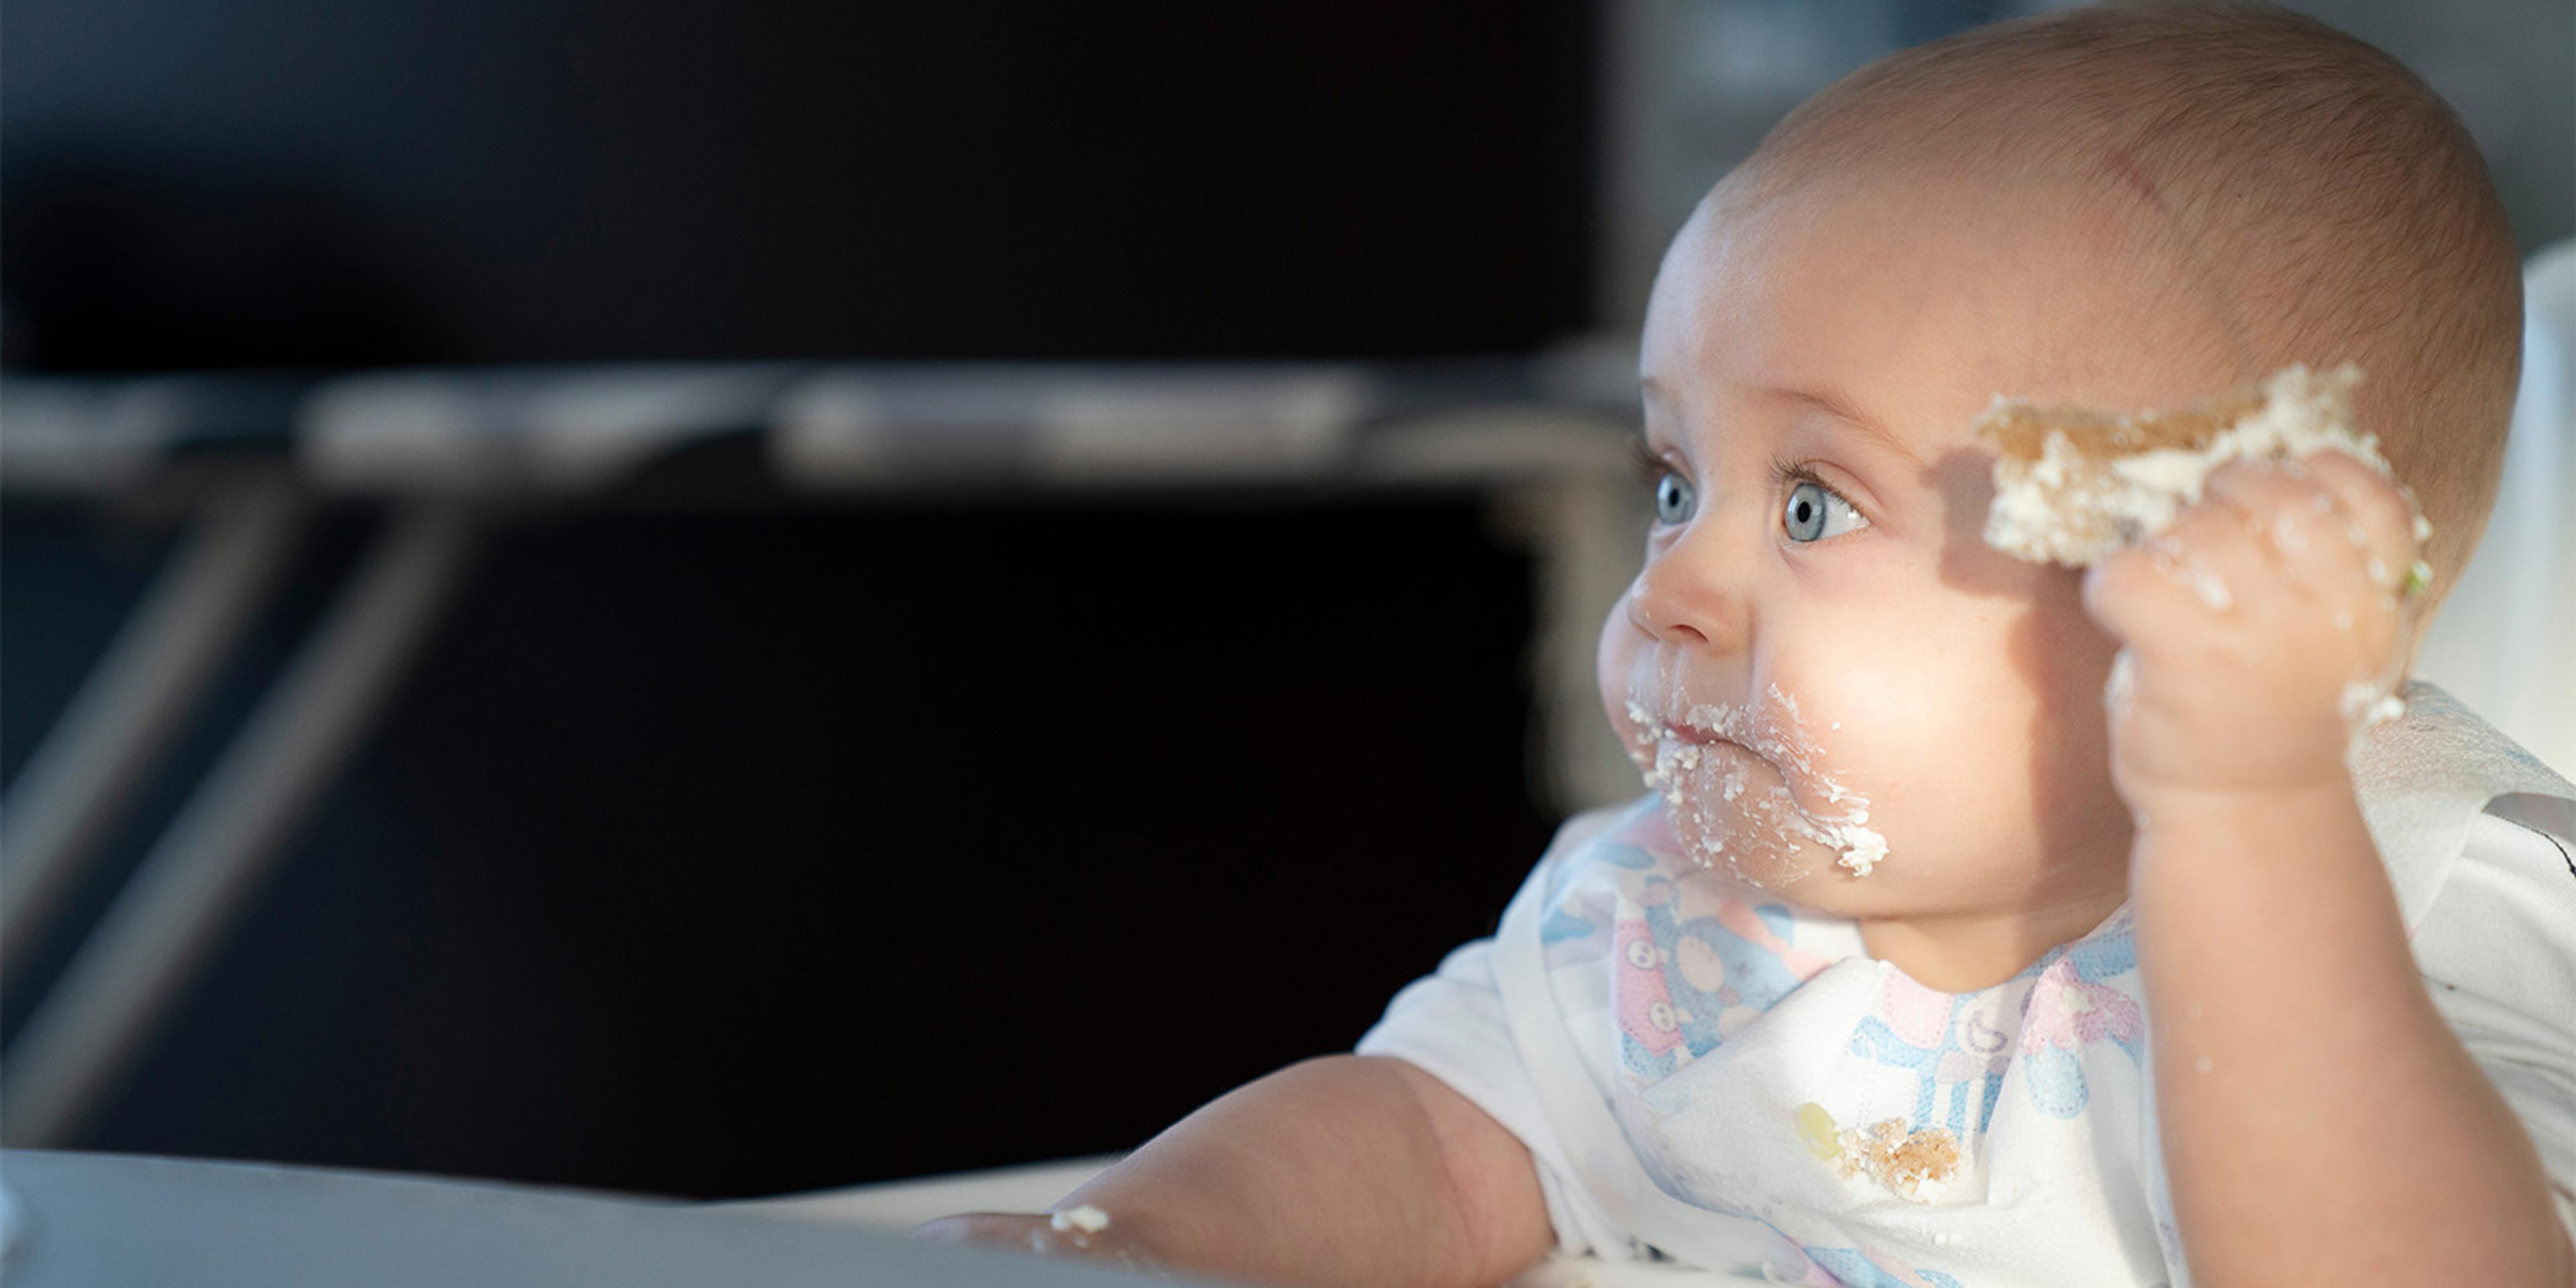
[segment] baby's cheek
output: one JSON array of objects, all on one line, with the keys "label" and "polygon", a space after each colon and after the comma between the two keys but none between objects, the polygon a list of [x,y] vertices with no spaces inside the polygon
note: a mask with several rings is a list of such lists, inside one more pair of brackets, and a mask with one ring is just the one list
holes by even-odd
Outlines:
[{"label": "baby's cheek", "polygon": [[1652,645],[1628,619],[1629,596],[1635,592],[1633,587],[1610,609],[1604,621],[1596,649],[1596,682],[1605,715],[1623,745],[1642,770],[1651,761],[1651,752],[1640,750],[1638,724],[1630,718],[1628,709],[1639,665]]},{"label": "baby's cheek", "polygon": [[[1809,767],[1792,771],[1800,802],[1844,844],[1883,839],[1890,870],[1916,866],[1924,852],[1952,841],[1960,818],[1997,803],[1984,791],[1999,710],[2029,702],[1992,692],[1990,678],[1950,665],[1959,660],[1939,646],[1908,648],[1903,640],[1881,636],[1865,647],[1846,639],[1804,650],[1793,673],[1785,670],[1779,687],[1793,698],[1814,751]],[[1851,862],[1867,862],[1847,849]]]},{"label": "baby's cheek", "polygon": [[1888,838],[1889,870],[1944,871],[1972,858],[2062,851],[2110,800],[2100,695],[2109,653],[2092,658],[2093,639],[2052,635],[2045,620],[2025,607],[2016,613],[1941,621],[1930,613],[1917,614],[1917,635],[1882,637],[1867,651],[1840,644],[1808,651],[1812,709],[1826,718],[1814,732],[1843,787],[1868,801],[1871,823]]},{"label": "baby's cheek", "polygon": [[2082,611],[2080,579],[2069,573],[2057,580],[2003,631],[1989,666],[1987,709],[1980,718],[1980,735],[1992,750],[1993,770],[1986,794],[2033,830],[2032,842],[2056,862],[2108,835],[2115,847],[2129,819],[2111,784],[2105,686],[2119,647]]},{"label": "baby's cheek", "polygon": [[1882,636],[1870,647],[1844,637],[1805,646],[1775,671],[1772,681],[1796,713],[1798,736],[1812,746],[1813,775],[1822,793],[1809,803],[1822,807],[1831,791],[1821,780],[1829,778],[1845,790],[1863,792],[1883,785],[1888,773],[1928,743],[1936,743],[1941,721],[1937,693],[1943,686],[1915,668],[1903,642]]}]

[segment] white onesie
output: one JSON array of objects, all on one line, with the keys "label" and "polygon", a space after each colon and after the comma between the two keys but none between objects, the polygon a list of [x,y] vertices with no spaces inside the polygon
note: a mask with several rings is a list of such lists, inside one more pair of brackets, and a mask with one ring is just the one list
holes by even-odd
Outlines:
[{"label": "white onesie", "polygon": [[[1477,1103],[1531,1148],[1561,1250],[1623,1260],[1654,1255],[1780,1282],[1895,1288],[2186,1284],[2156,1142],[2144,997],[2127,908],[2001,985],[1966,994],[1941,993],[1866,955],[1851,921],[1807,913],[1681,859],[1654,798],[1570,819],[1509,906],[1495,938],[1470,942],[1397,996],[1357,1051],[1412,1061]],[[2576,790],[2435,688],[2409,686],[2406,716],[2371,730],[2353,765],[2363,813],[2385,862],[2431,997],[2535,1140],[2572,1230],[2576,1228],[2576,849]],[[2286,1016],[2281,1040],[2298,1041],[2301,1017]]]}]

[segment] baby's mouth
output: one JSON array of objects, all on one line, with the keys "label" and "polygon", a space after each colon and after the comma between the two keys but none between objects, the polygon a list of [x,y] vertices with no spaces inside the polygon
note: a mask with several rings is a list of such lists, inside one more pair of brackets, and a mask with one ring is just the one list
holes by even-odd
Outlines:
[{"label": "baby's mouth", "polygon": [[[1712,753],[1740,755],[1780,769],[1773,752],[1778,749],[1779,739],[1764,737],[1740,708],[1725,704],[1674,704],[1659,708],[1633,698],[1626,703],[1626,715],[1634,729],[1629,746],[1630,755],[1652,782],[1658,762],[1669,762],[1677,754],[1685,768],[1695,767],[1701,756]],[[1660,712],[1678,707],[1686,713],[1671,717]]]},{"label": "baby's mouth", "polygon": [[[1662,703],[1662,710],[1682,710],[1675,718],[1636,698],[1628,700],[1625,713],[1634,730],[1627,748],[1648,786],[1664,798],[1668,812],[1689,808],[1700,824],[1702,861],[1717,857],[1740,878],[1746,875],[1726,843],[1728,832],[1747,840],[1742,825],[1759,826],[1786,844],[1793,835],[1840,852],[1836,863],[1854,877],[1867,876],[1887,851],[1884,837],[1867,827],[1869,803],[1822,771],[1822,750],[1806,733],[1793,700],[1774,686],[1770,694],[1779,712],[1752,712],[1728,703]],[[1799,800],[1795,788],[1802,780],[1811,791],[1820,791],[1830,812],[1818,813]],[[1747,819],[1733,827],[1718,824],[1716,811],[1751,810],[1762,822]],[[1746,778],[1747,761],[1760,764],[1777,780],[1767,785]],[[1717,760],[1743,758],[1719,771]]]},{"label": "baby's mouth", "polygon": [[1663,721],[1663,727],[1667,735],[1687,743],[1705,746],[1724,746],[1749,755],[1759,755],[1752,748],[1715,729],[1692,723],[1687,719]]},{"label": "baby's mouth", "polygon": [[1670,794],[1681,787],[1682,775],[1706,766],[1713,770],[1727,765],[1725,799],[1732,800],[1744,789],[1748,769],[1778,777],[1787,791],[1787,777],[1772,760],[1757,749],[1734,739],[1699,726],[1668,724],[1638,760],[1649,785]]}]

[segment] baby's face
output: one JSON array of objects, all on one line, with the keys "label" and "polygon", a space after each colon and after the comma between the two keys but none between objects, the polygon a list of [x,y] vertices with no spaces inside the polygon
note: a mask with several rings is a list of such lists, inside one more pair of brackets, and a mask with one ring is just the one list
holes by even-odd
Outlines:
[{"label": "baby's face", "polygon": [[2082,612],[2076,573],[2019,562],[1982,542],[1992,459],[1968,429],[1997,392],[2118,407],[2184,403],[2226,387],[2235,376],[2196,356],[2228,348],[2217,312],[2177,307],[2170,279],[2108,272],[2112,240],[2136,230],[2135,212],[2048,195],[1883,181],[1802,187],[1757,203],[1729,182],[1667,252],[1641,342],[1645,440],[1657,510],[1640,574],[1605,621],[1598,669],[1606,710],[1665,805],[1682,848],[1711,868],[1815,908],[1865,918],[2056,916],[2080,932],[2123,897],[2130,824],[2108,778],[2102,691],[2114,649]]}]

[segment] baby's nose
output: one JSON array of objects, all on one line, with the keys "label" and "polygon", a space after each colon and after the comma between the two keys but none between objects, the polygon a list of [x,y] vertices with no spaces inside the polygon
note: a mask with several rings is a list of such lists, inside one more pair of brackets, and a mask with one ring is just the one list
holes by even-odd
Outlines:
[{"label": "baby's nose", "polygon": [[1731,567],[1712,532],[1696,530],[1645,564],[1627,600],[1630,621],[1637,629],[1665,644],[1733,652],[1744,646],[1748,622],[1743,569]]}]

